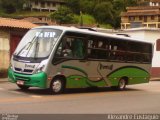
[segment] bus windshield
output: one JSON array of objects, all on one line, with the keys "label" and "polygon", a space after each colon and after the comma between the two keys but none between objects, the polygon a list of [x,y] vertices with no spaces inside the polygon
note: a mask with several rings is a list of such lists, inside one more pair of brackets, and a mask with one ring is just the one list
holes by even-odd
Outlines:
[{"label": "bus windshield", "polygon": [[21,57],[34,58],[41,58],[48,57],[52,49],[59,37],[62,31],[60,30],[51,29],[45,28],[41,29],[39,28],[37,29],[33,29],[28,32],[23,38],[16,49],[14,55]]}]

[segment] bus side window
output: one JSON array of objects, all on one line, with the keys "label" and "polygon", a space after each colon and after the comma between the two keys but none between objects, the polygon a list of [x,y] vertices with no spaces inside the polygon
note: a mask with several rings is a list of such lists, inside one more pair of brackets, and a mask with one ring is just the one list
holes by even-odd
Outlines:
[{"label": "bus side window", "polygon": [[96,59],[97,58],[96,49],[96,41],[94,40],[88,40],[88,57],[91,58],[95,58]]},{"label": "bus side window", "polygon": [[106,59],[107,58],[107,54],[106,45],[104,41],[98,41],[98,49],[97,54],[99,59]]},{"label": "bus side window", "polygon": [[109,52],[108,48],[109,49],[108,41],[108,37],[107,39],[103,37],[97,36],[90,36],[90,39],[88,41],[88,58],[95,59],[107,60],[108,58]]},{"label": "bus side window", "polygon": [[127,51],[126,53],[127,49],[127,41],[123,41],[119,39],[111,39],[110,43],[109,44],[109,56],[111,60],[122,61],[126,61],[126,57]]},{"label": "bus side window", "polygon": [[57,57],[67,57],[72,56],[71,43],[71,39],[67,37],[64,37],[58,47],[55,55]]},{"label": "bus side window", "polygon": [[111,42],[109,44],[109,59],[111,60],[115,60],[116,59],[116,55],[117,45],[113,42],[115,42],[114,39],[112,43],[112,39]]},{"label": "bus side window", "polygon": [[79,38],[75,38],[72,43],[72,48],[71,46],[73,53],[73,57],[76,58],[83,58],[84,56],[84,47],[83,40]]},{"label": "bus side window", "polygon": [[65,57],[72,57],[73,54],[72,53],[71,45],[72,41],[72,39],[68,37],[67,36],[65,40],[64,38],[62,50],[62,56]]}]

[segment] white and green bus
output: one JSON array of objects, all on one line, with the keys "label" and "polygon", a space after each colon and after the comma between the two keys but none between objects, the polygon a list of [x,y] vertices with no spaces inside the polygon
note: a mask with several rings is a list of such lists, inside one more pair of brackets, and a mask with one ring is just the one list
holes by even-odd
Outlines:
[{"label": "white and green bus", "polygon": [[30,87],[37,87],[46,89],[49,88],[52,93],[56,94],[61,93],[67,88],[75,88],[98,87],[110,87],[115,88],[121,90],[125,89],[126,85],[138,84],[143,83],[148,83],[150,78],[150,72],[152,57],[153,45],[148,42],[144,42],[127,37],[102,33],[94,31],[92,31],[70,27],[54,26],[43,26],[31,29],[22,39],[11,58],[11,62],[10,66],[8,70],[8,75],[9,81],[15,83],[22,89],[27,89]]}]

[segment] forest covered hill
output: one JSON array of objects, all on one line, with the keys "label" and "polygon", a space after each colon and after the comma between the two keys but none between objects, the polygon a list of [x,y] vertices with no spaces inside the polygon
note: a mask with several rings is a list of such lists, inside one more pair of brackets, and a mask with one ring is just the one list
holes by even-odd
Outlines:
[{"label": "forest covered hill", "polygon": [[[121,18],[120,20],[120,15],[122,11],[126,11],[126,7],[131,6],[136,6],[148,4],[142,0],[143,1],[139,0],[63,0],[65,1],[65,5],[58,8],[58,10],[54,12],[50,13],[38,12],[33,12],[27,5],[26,7],[27,3],[31,0],[0,0],[0,16],[3,17],[12,17],[25,16],[29,15],[32,16],[45,15],[49,17],[53,20],[57,21],[57,23],[62,24],[92,24],[103,25],[109,28],[119,28],[120,26]],[[44,1],[46,0],[42,0]]]}]

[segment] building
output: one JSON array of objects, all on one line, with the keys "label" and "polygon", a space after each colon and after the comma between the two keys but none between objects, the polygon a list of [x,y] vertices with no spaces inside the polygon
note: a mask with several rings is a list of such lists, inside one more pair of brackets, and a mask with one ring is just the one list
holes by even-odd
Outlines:
[{"label": "building", "polygon": [[152,6],[160,6],[160,0],[150,0],[149,5]]},{"label": "building", "polygon": [[[126,29],[142,27],[149,28],[160,28],[160,0],[141,0],[139,4],[140,4],[140,6],[134,7],[127,7],[127,11],[126,12],[122,12],[121,15],[121,29]],[[143,4],[144,3],[146,4]]]},{"label": "building", "polygon": [[129,7],[127,8],[127,12],[122,12],[121,15],[121,29],[125,29],[136,28],[140,27],[151,28],[160,28],[160,6],[142,6],[140,7]]},{"label": "building", "polygon": [[27,16],[29,17],[25,17],[17,18],[18,19],[28,21],[34,24],[40,25],[44,26],[42,25],[54,25],[57,23],[53,21],[47,16]]},{"label": "building", "polygon": [[31,8],[31,11],[35,10],[36,11],[49,11],[50,12],[55,11],[59,8],[58,7],[65,4],[65,0],[27,0],[26,4],[24,6],[28,8]]},{"label": "building", "polygon": [[21,39],[28,30],[32,28],[38,26],[36,25],[31,23],[23,20],[18,20],[7,18],[1,18],[0,16],[0,57],[1,55],[0,60],[0,77],[2,77],[8,68],[10,60],[10,58],[12,54],[17,46]]}]

